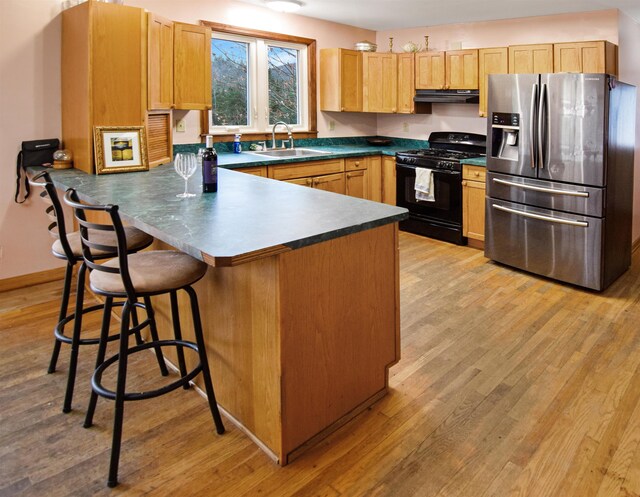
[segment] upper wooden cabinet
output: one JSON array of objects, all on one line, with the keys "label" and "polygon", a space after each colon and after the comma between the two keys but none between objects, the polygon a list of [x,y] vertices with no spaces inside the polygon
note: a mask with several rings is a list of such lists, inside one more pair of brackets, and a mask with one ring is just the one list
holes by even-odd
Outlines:
[{"label": "upper wooden cabinet", "polygon": [[607,41],[592,41],[592,42],[558,43],[553,45],[553,50],[554,72],[600,73],[606,73],[614,75],[618,74],[617,59],[617,46]]},{"label": "upper wooden cabinet", "polygon": [[415,53],[415,89],[443,89],[446,83],[445,74],[445,52],[439,52],[432,51],[428,52]]},{"label": "upper wooden cabinet", "polygon": [[520,73],[552,73],[554,68],[553,61],[553,44],[537,44],[535,45],[527,45],[509,46],[508,50],[509,54],[509,73],[519,74]]},{"label": "upper wooden cabinet", "polygon": [[358,112],[362,111],[363,102],[362,65],[362,53],[357,51],[337,48],[326,48],[320,50],[320,106],[323,111],[337,111]]},{"label": "upper wooden cabinet", "polygon": [[414,53],[405,53],[397,55],[397,113],[415,113],[415,108],[414,100],[415,92],[415,74]]},{"label": "upper wooden cabinet", "polygon": [[443,52],[420,52],[415,55],[415,73],[416,89],[478,89],[478,50],[459,50]]},{"label": "upper wooden cabinet", "polygon": [[397,54],[387,53],[365,52],[363,56],[363,110],[366,112],[372,112],[393,113],[397,112],[397,84],[398,80],[397,61]]},{"label": "upper wooden cabinet", "polygon": [[206,110],[212,108],[211,62],[211,28],[204,26],[198,26],[175,22],[174,27],[174,100],[176,109],[197,110]]},{"label": "upper wooden cabinet", "polygon": [[488,78],[488,74],[504,74],[508,73],[508,47],[498,47],[496,48],[487,48],[478,50],[478,69],[479,91],[479,116],[486,117],[487,111],[487,100]]},{"label": "upper wooden cabinet", "polygon": [[169,109],[173,107],[174,100],[173,93],[174,89],[173,72],[173,38],[174,26],[172,21],[149,12],[147,16],[148,24],[147,34],[148,58],[148,110],[155,110]]},{"label": "upper wooden cabinet", "polygon": [[147,77],[144,56],[146,49],[146,17],[144,9],[101,2],[90,1],[62,11],[62,48],[61,64],[64,69],[62,73],[62,138],[65,147],[74,153],[74,167],[89,173],[94,173],[93,144],[93,126],[141,126],[146,124],[147,90]]}]

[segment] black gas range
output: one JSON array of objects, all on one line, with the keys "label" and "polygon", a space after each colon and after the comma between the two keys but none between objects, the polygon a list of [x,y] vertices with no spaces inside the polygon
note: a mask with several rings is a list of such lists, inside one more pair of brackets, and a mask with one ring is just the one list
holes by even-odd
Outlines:
[{"label": "black gas range", "polygon": [[[483,156],[486,150],[486,135],[452,132],[432,132],[429,137],[430,148],[400,152],[396,153],[397,191],[397,205],[409,209],[409,219],[400,222],[400,229],[422,235],[462,245],[467,243],[462,234],[462,162],[466,159]],[[433,198],[429,200],[417,200],[415,190],[416,168],[431,170],[433,181]]]}]

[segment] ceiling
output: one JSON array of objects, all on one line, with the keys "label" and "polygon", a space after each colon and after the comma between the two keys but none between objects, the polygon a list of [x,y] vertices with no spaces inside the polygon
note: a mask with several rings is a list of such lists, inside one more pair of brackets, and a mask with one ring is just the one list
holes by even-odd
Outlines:
[{"label": "ceiling", "polygon": [[[309,17],[327,20],[376,31],[490,20],[609,9],[617,8],[640,23],[640,0],[301,0],[303,5],[297,14]],[[264,5],[264,0],[241,0],[256,5]]]}]

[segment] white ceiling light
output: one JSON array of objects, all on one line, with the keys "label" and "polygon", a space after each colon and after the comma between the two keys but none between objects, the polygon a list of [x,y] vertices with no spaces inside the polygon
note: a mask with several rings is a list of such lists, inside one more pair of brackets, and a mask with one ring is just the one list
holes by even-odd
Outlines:
[{"label": "white ceiling light", "polygon": [[281,12],[289,13],[297,11],[301,7],[302,3],[296,0],[266,0],[266,5],[273,10]]}]

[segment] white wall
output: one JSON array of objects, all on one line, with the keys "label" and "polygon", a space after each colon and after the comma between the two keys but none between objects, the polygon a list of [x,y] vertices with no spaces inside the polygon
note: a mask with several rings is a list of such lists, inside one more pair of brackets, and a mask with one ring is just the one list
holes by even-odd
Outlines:
[{"label": "white wall", "polygon": [[60,137],[61,133],[60,103],[61,99],[60,74],[60,0],[2,0],[0,7],[0,94],[0,156],[3,160],[0,176],[0,279],[49,269],[61,265],[50,253],[51,239],[46,231],[47,221],[42,202],[29,200],[26,204],[18,205],[13,203],[15,187],[15,160],[22,141]]},{"label": "white wall", "polygon": [[[620,13],[619,18],[619,76],[620,80],[634,85],[640,89],[640,24],[624,14]],[[635,140],[634,195],[633,220],[633,233],[632,238],[635,242],[640,236],[640,95],[637,95],[636,115]]]}]

